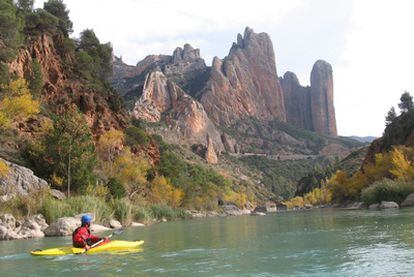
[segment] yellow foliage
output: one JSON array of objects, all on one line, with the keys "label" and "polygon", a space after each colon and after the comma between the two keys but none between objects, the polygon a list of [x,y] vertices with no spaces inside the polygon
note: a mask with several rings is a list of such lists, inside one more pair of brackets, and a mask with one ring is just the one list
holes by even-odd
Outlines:
[{"label": "yellow foliage", "polygon": [[59,176],[58,176],[55,174],[54,173],[51,177],[51,184],[57,187],[61,187],[63,184],[64,183],[64,179]]},{"label": "yellow foliage", "polygon": [[330,189],[325,185],[321,185],[323,186],[320,188],[316,188],[310,192],[304,195],[304,199],[305,203],[308,203],[314,205],[318,205],[327,204],[331,203],[332,199],[332,193]]},{"label": "yellow foliage", "polygon": [[131,152],[127,147],[122,153],[115,158],[113,166],[114,177],[122,183],[124,187],[126,192],[130,195],[136,192],[141,189],[143,189],[147,181],[146,178],[146,174],[149,168],[149,164],[147,160],[133,154]]},{"label": "yellow foliage", "polygon": [[288,209],[304,207],[304,205],[305,203],[303,198],[299,196],[297,196],[289,200],[284,202]]},{"label": "yellow foliage", "polygon": [[89,184],[88,184],[85,189],[85,194],[91,196],[95,196],[100,198],[104,198],[108,196],[110,193],[109,188],[106,186],[102,184],[93,185]]},{"label": "yellow foliage", "polygon": [[0,160],[0,178],[4,178],[8,176],[9,171],[9,167],[4,161]]},{"label": "yellow foliage", "polygon": [[180,206],[182,202],[184,196],[184,192],[178,188],[174,188],[166,178],[162,176],[156,176],[151,183],[151,200],[154,204],[158,204],[167,203],[171,206],[175,208]]},{"label": "yellow foliage", "polygon": [[409,161],[401,150],[397,148],[394,148],[391,154],[392,168],[390,169],[390,173],[392,174],[395,179],[402,181],[408,182],[412,182],[414,178],[414,168],[411,162]]},{"label": "yellow foliage", "polygon": [[245,192],[236,192],[232,190],[230,190],[224,195],[224,199],[226,202],[230,202],[235,204],[240,208],[244,208],[246,205],[248,198]]},{"label": "yellow foliage", "polygon": [[123,143],[124,139],[124,133],[120,131],[112,129],[101,136],[99,140],[97,149],[100,157],[102,161],[104,161],[102,165],[105,172],[108,176],[113,176],[113,166],[116,156],[122,148]]},{"label": "yellow foliage", "polygon": [[14,121],[25,120],[30,117],[39,113],[40,111],[40,104],[38,100],[34,100],[27,86],[27,82],[23,79],[18,79],[11,82],[7,85],[2,87],[4,92],[4,96],[0,103],[0,127],[4,128],[9,126],[10,122]]}]

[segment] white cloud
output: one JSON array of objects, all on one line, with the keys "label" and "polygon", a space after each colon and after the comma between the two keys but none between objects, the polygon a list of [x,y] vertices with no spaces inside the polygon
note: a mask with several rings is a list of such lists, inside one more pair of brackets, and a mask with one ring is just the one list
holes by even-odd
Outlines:
[{"label": "white cloud", "polygon": [[384,116],[391,106],[396,104],[404,90],[414,91],[414,73],[412,69],[414,64],[414,38],[412,34],[412,28],[414,24],[414,18],[412,14],[414,7],[414,1],[358,1],[354,0],[353,27],[348,37],[345,49],[338,64],[334,69],[335,79],[335,100],[339,132],[344,135],[356,134],[361,135],[381,135],[384,127]]}]

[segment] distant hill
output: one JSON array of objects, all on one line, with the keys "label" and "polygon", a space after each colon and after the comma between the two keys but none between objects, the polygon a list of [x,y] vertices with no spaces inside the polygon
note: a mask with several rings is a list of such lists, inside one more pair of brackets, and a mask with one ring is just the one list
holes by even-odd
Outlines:
[{"label": "distant hill", "polygon": [[350,136],[348,137],[354,140],[356,140],[363,143],[370,143],[379,137],[371,136],[366,136],[362,137],[358,136]]}]

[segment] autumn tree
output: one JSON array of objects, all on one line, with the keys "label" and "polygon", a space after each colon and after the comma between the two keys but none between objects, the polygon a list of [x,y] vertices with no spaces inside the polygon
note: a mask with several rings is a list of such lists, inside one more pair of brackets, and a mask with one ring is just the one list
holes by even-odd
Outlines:
[{"label": "autumn tree", "polygon": [[126,192],[131,199],[136,193],[141,193],[145,191],[147,182],[146,176],[149,168],[149,164],[147,160],[139,156],[134,155],[127,147],[120,155],[118,155],[114,161],[113,168],[114,175],[113,177],[117,180],[123,185]]},{"label": "autumn tree", "polygon": [[159,204],[164,204],[166,203],[175,208],[180,206],[184,196],[184,192],[178,188],[174,188],[170,182],[166,178],[162,176],[156,176],[150,185],[151,189],[150,198],[152,203]]},{"label": "autumn tree", "polygon": [[98,142],[98,150],[100,158],[105,161],[108,166],[104,166],[104,169],[108,170],[109,176],[113,176],[113,164],[116,158],[116,154],[120,152],[124,139],[124,135],[122,131],[112,129],[101,136]]},{"label": "autumn tree", "polygon": [[23,121],[30,117],[39,113],[40,111],[40,105],[38,101],[33,99],[30,91],[29,91],[27,82],[23,79],[17,79],[2,87],[3,94],[2,98],[0,102],[0,128],[5,128],[9,127],[12,122]]}]

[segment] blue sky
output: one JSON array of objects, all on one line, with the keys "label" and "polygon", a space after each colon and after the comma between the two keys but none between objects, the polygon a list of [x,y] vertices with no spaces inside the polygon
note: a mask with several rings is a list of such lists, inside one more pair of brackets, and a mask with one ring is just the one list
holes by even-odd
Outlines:
[{"label": "blue sky", "polygon": [[[396,104],[404,89],[414,93],[414,38],[412,30],[414,23],[414,1],[406,0],[218,0],[202,1],[198,0],[64,0],[71,12],[70,16],[74,23],[74,37],[84,28],[93,28],[103,43],[109,41],[113,44],[115,54],[123,57],[124,61],[130,64],[135,64],[149,54],[171,54],[175,48],[187,42],[200,49],[203,57],[209,65],[214,56],[225,57],[238,33],[242,33],[246,25],[258,32],[267,32],[272,39],[275,50],[278,74],[282,75],[288,70],[296,73],[304,85],[309,84],[309,76],[313,63],[318,59],[324,59],[332,64],[334,72],[335,102],[338,130],[340,135],[371,135],[380,136],[384,128],[384,116],[391,106]],[[42,6],[42,1],[36,1],[36,7]]]}]

